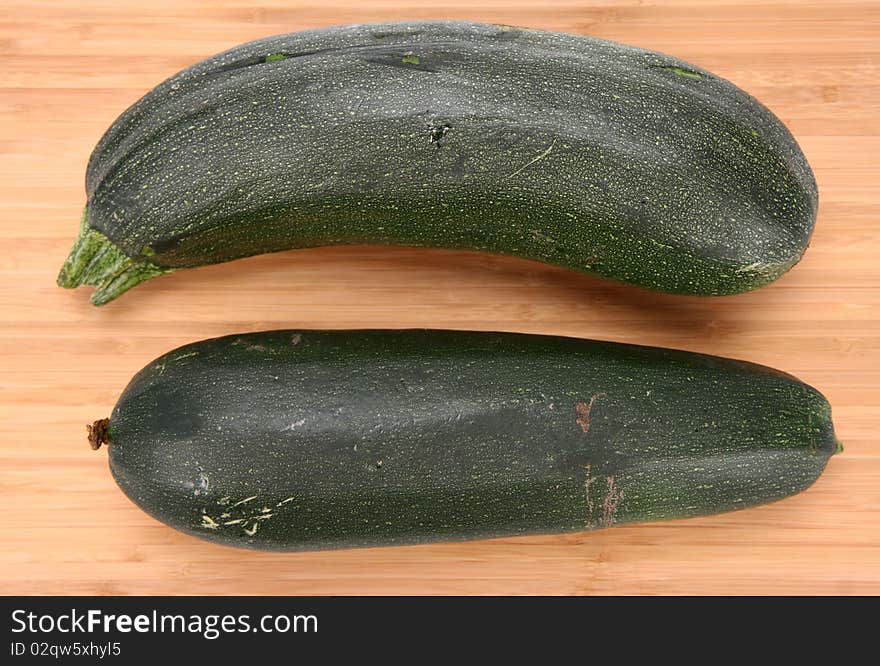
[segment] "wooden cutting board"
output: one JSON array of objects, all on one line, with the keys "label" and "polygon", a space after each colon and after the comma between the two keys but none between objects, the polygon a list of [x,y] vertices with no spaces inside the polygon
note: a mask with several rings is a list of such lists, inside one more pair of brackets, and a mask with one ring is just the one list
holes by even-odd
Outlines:
[{"label": "wooden cutting board", "polygon": [[[451,1],[446,3],[350,2],[141,0],[137,2],[3,0],[0,4],[0,311],[0,501],[6,512],[0,524],[0,592],[26,594],[304,594],[880,593],[880,326],[880,168],[880,6],[875,2],[810,3],[755,0],[708,2]],[[65,291],[54,286],[55,276],[73,239],[84,200],[83,175],[91,149],[117,115],[162,79],[204,57],[255,37],[334,24],[407,18],[463,18],[590,34],[674,54],[730,79],[766,103],[793,131],[816,172],[821,202],[815,239],[801,264],[775,284],[750,294],[712,299],[658,295],[519,260],[459,252],[354,247],[281,253],[175,274],[152,281],[102,309],[88,305],[89,290]],[[828,395],[845,450],[808,492],[775,504],[722,516],[577,534],[412,547],[298,554],[241,553],[179,534],[147,517],[124,497],[109,476],[105,453],[88,450],[84,424],[108,414],[130,376],[156,356],[186,342],[229,333],[274,328],[342,328],[350,327],[439,327],[548,333],[667,346],[747,359],[792,372]]]}]

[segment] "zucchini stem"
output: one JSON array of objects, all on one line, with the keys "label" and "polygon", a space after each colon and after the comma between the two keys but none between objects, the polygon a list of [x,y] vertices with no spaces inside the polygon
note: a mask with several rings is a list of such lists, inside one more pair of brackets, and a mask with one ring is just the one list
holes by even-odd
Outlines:
[{"label": "zucchini stem", "polygon": [[110,445],[109,436],[110,418],[100,419],[89,425],[87,424],[88,439],[92,450],[98,450],[103,444]]},{"label": "zucchini stem", "polygon": [[92,304],[102,305],[116,298],[126,291],[149,279],[174,270],[158,266],[144,258],[132,258],[125,254],[120,247],[102,233],[90,227],[88,220],[88,206],[84,210],[78,235],[69,254],[58,275],[57,284],[64,288],[74,288],[84,284],[96,287],[91,299]]}]

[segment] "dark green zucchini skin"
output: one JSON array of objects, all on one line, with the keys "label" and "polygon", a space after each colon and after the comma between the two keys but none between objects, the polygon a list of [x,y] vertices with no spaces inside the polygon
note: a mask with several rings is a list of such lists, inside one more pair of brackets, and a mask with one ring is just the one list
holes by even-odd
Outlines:
[{"label": "dark green zucchini skin", "polygon": [[409,22],[338,27],[271,37],[235,47],[184,70],[148,93],[115,121],[94,150],[87,169],[87,203],[80,237],[58,278],[61,286],[96,285],[94,303],[104,303],[143,280],[168,271],[287,249],[342,244],[378,244],[465,249],[512,255],[575,269],[665,292],[714,295],[744,292],[773,281],[797,262],[806,248],[814,225],[818,194],[812,172],[791,134],[769,110],[737,87],[707,71],[665,55],[589,37],[467,22]]},{"label": "dark green zucchini skin", "polygon": [[536,335],[440,331],[274,331],[213,339],[182,347],[155,360],[132,379],[112,413],[109,429],[110,468],[121,489],[146,512],[180,531],[227,545],[268,550],[329,549],[587,530],[621,524],[712,514],[773,501],[800,491],[812,484],[837,448],[828,404],[819,392],[786,374],[754,364],[678,351]]}]

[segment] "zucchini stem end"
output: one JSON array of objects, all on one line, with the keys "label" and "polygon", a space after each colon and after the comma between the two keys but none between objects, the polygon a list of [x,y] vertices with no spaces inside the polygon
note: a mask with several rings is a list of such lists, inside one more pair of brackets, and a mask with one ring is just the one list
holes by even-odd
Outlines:
[{"label": "zucchini stem end", "polygon": [[110,422],[109,418],[96,420],[94,423],[86,425],[89,443],[92,450],[99,450],[103,444],[109,445],[109,430]]},{"label": "zucchini stem end", "polygon": [[159,266],[141,257],[130,257],[117,245],[104,234],[90,227],[88,220],[88,206],[83,213],[78,236],[58,275],[57,284],[64,288],[74,288],[84,284],[96,287],[90,301],[95,305],[102,305],[116,298],[126,291],[149,279],[174,270]]}]

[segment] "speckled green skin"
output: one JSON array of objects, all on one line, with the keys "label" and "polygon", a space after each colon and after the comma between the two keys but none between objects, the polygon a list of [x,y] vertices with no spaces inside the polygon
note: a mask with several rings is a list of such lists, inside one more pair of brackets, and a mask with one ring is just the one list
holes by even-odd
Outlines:
[{"label": "speckled green skin", "polygon": [[[340,27],[277,36],[245,44],[196,64],[164,82],[124,113],[104,135],[91,157],[87,173],[88,223],[134,261],[148,264],[145,275],[292,248],[361,243],[469,249],[529,258],[663,291],[698,294],[729,294],[749,290],[774,280],[799,260],[810,239],[818,197],[812,172],[792,136],[770,111],[732,84],[704,70],[668,56],[594,38],[493,25],[458,22],[411,22]],[[63,287],[90,282],[101,288],[103,274],[87,280],[59,279]],[[131,282],[122,280],[107,295],[112,298]]]},{"label": "speckled green skin", "polygon": [[110,423],[110,466],[118,484],[135,503],[164,523],[193,535],[232,546],[277,550],[357,547],[586,530],[620,524],[717,513],[771,501],[802,491],[819,476],[836,447],[829,406],[820,393],[788,375],[749,363],[676,351],[546,336],[448,331],[275,331],[208,340],[177,349],[151,363],[132,380],[113,411]]}]

